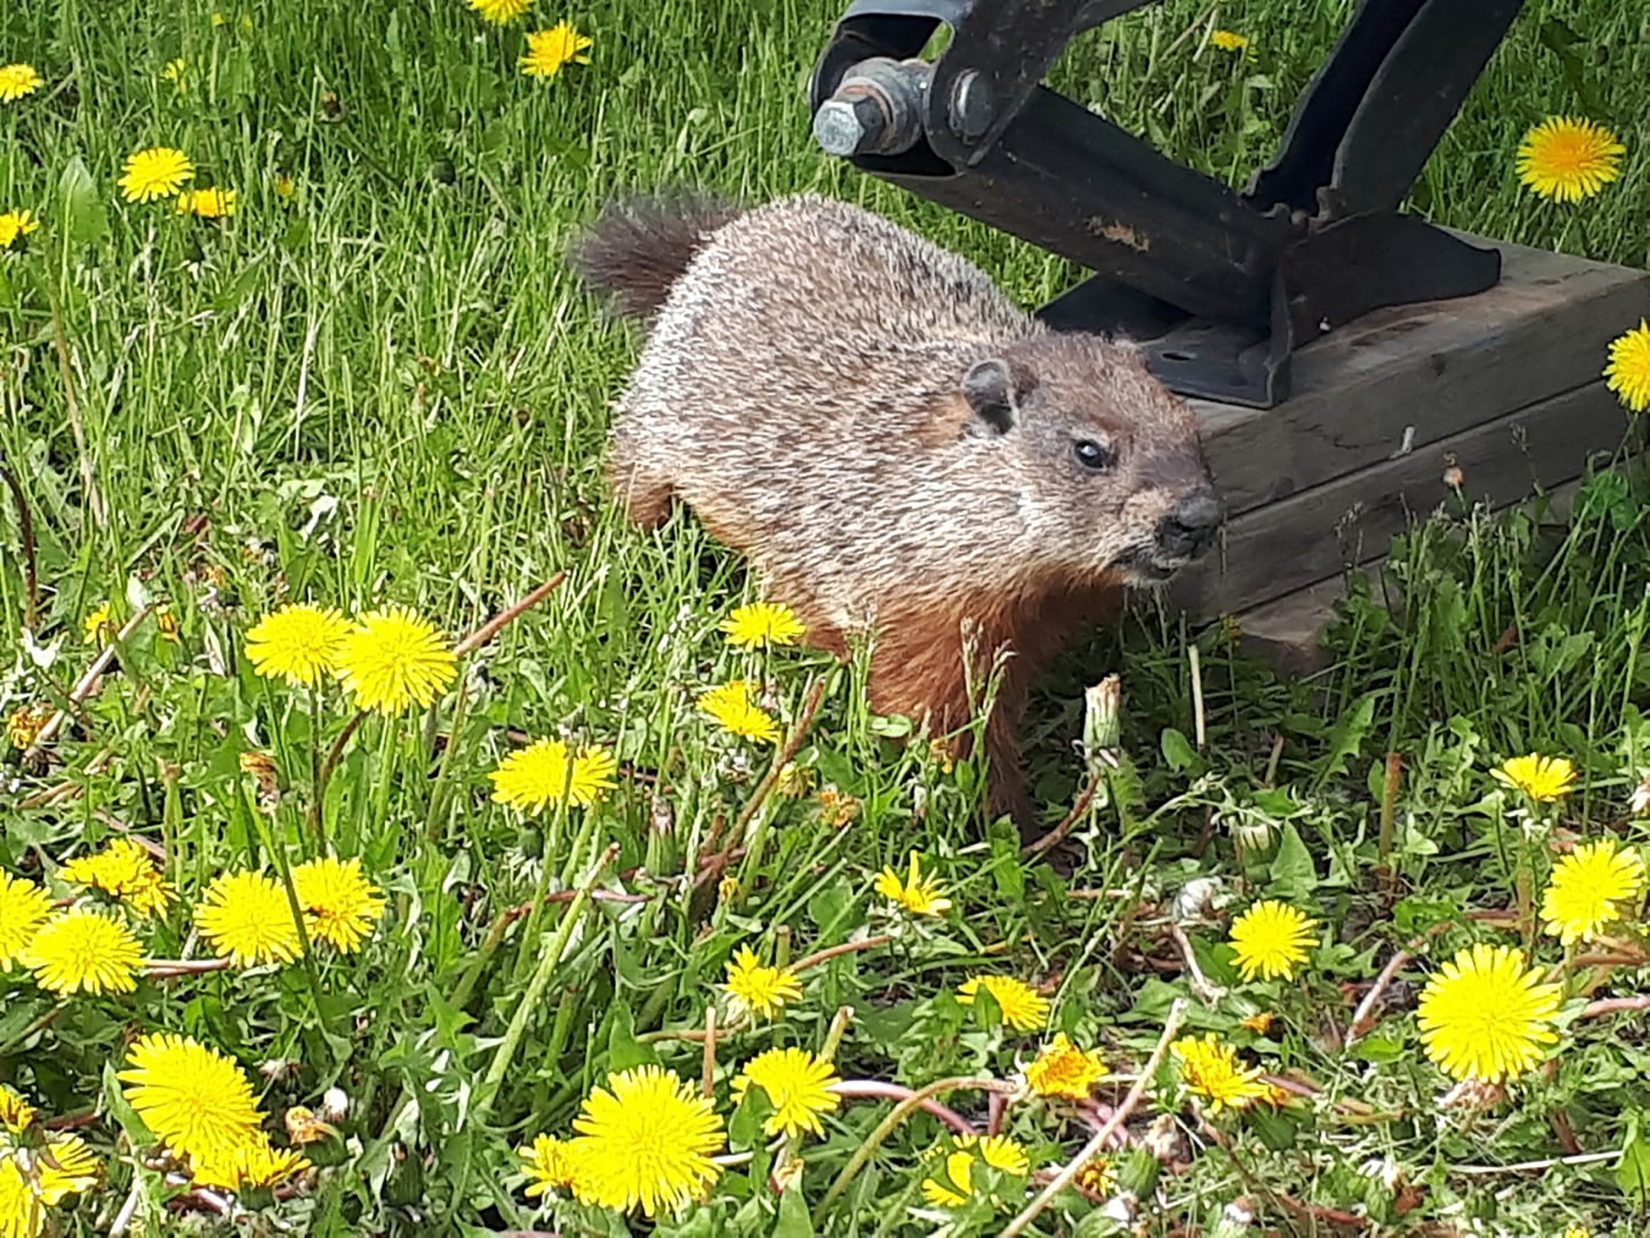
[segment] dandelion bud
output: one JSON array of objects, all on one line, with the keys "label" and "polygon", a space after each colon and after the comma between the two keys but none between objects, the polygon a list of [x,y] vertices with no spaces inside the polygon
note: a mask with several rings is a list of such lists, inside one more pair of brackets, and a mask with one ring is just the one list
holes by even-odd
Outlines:
[{"label": "dandelion bud", "polygon": [[1115,750],[1120,742],[1121,714],[1121,685],[1119,677],[1113,673],[1085,691],[1084,753],[1091,767],[1099,758],[1101,753]]}]

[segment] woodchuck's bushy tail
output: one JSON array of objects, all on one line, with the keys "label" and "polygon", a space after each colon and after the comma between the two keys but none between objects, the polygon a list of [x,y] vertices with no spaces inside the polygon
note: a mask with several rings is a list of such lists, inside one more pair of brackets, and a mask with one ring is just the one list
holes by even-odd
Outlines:
[{"label": "woodchuck's bushy tail", "polygon": [[573,245],[569,256],[572,266],[591,287],[611,297],[622,314],[647,319],[660,309],[670,291],[711,233],[739,216],[740,208],[705,196],[685,195],[676,197],[634,198],[611,204]]}]

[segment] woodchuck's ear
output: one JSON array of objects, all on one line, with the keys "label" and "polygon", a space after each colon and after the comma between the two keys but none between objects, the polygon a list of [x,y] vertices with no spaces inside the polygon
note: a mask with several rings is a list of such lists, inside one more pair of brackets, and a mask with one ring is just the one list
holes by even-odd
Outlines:
[{"label": "woodchuck's ear", "polygon": [[969,433],[977,435],[1001,435],[1011,430],[1015,424],[1021,391],[1014,372],[1007,361],[998,356],[975,363],[963,378],[962,391],[975,416],[968,428]]}]

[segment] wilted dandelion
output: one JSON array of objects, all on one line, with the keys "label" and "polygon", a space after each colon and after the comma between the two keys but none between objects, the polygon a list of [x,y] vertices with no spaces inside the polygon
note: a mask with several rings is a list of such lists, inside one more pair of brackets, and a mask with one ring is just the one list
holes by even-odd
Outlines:
[{"label": "wilted dandelion", "polygon": [[549,29],[527,34],[528,53],[519,60],[521,70],[525,75],[552,78],[568,63],[589,64],[590,58],[582,53],[593,44],[593,39],[580,33],[568,22],[564,21]]},{"label": "wilted dandelion", "polygon": [[953,905],[945,895],[945,888],[934,878],[924,875],[920,872],[918,853],[912,850],[909,855],[908,870],[904,880],[890,867],[883,870],[875,880],[874,888],[877,893],[887,898],[912,915],[940,917]]},{"label": "wilted dandelion", "polygon": [[289,1180],[310,1167],[310,1162],[299,1151],[275,1148],[266,1134],[259,1130],[252,1137],[216,1155],[199,1155],[191,1157],[191,1176],[196,1186],[239,1191],[251,1188],[269,1189]]},{"label": "wilted dandelion", "polygon": [[43,83],[42,77],[32,65],[25,63],[12,63],[0,67],[0,102],[13,102],[35,92]]},{"label": "wilted dandelion", "polygon": [[1007,1024],[1019,1030],[1026,1031],[1039,1029],[1046,1025],[1050,1009],[1050,1003],[1029,985],[1013,977],[989,975],[970,978],[957,991],[957,1000],[965,1005],[971,1005],[982,988],[993,996]]},{"label": "wilted dandelion", "polygon": [[1057,1034],[1052,1042],[1043,1048],[1025,1070],[1027,1082],[1037,1095],[1083,1100],[1089,1097],[1095,1084],[1109,1073],[1098,1053],[1080,1048],[1062,1032]]},{"label": "wilted dandelion", "polygon": [[1092,1158],[1083,1165],[1075,1180],[1075,1185],[1095,1197],[1106,1198],[1114,1194],[1117,1188],[1117,1183],[1115,1171],[1109,1158],[1096,1156]]},{"label": "wilted dandelion", "polygon": [[150,918],[163,914],[171,893],[148,850],[131,838],[116,838],[99,852],[77,858],[62,866],[57,875],[66,882],[100,889],[128,906],[141,917]]},{"label": "wilted dandelion", "polygon": [[185,192],[177,198],[176,213],[193,215],[200,218],[214,219],[232,216],[236,211],[238,194],[236,190],[210,187]]},{"label": "wilted dandelion", "polygon": [[734,735],[763,742],[776,742],[780,737],[780,730],[774,718],[753,701],[752,686],[747,680],[735,679],[703,693],[697,702],[700,711],[717,722]]},{"label": "wilted dandelion", "polygon": [[762,645],[794,645],[805,633],[806,629],[791,609],[785,605],[767,602],[760,602],[736,608],[720,626],[729,644],[752,649]]},{"label": "wilted dandelion", "polygon": [[551,1191],[560,1190],[570,1187],[576,1176],[570,1144],[547,1134],[539,1134],[531,1145],[518,1148],[516,1153],[525,1163],[523,1167],[529,1178],[524,1191],[529,1198],[539,1197]]},{"label": "wilted dandelion", "polygon": [[38,929],[51,913],[51,899],[33,882],[0,871],[0,969],[10,970],[14,962],[20,959]]},{"label": "wilted dandelion", "polygon": [[326,942],[344,953],[354,952],[371,933],[383,911],[382,892],[364,877],[359,858],[343,861],[329,857],[297,865],[292,871],[292,879],[304,917],[306,931],[312,939]]},{"label": "wilted dandelion", "polygon": [[1229,52],[1240,52],[1248,48],[1251,40],[1246,36],[1235,32],[1222,29],[1216,29],[1211,32],[1208,40],[1210,44],[1221,50]]},{"label": "wilted dandelion", "polygon": [[750,947],[741,947],[727,965],[725,983],[721,986],[728,996],[730,1010],[736,1014],[770,1017],[778,1012],[787,1003],[801,998],[802,990],[799,978],[788,969],[764,966]]},{"label": "wilted dandelion", "polygon": [[62,997],[82,991],[94,994],[134,991],[143,954],[138,940],[124,924],[92,910],[75,909],[49,918],[35,933],[19,957],[21,962],[33,971],[38,985]]},{"label": "wilted dandelion", "polygon": [[1561,116],[1548,119],[1528,131],[1517,151],[1516,164],[1520,182],[1540,196],[1552,200],[1575,203],[1597,194],[1605,185],[1618,179],[1620,159],[1626,149],[1610,129],[1589,120]]},{"label": "wilted dandelion", "polygon": [[426,708],[456,678],[455,655],[436,628],[409,609],[394,606],[367,612],[344,640],[337,656],[338,675],[354,696],[356,707],[388,714],[398,712],[413,704]]},{"label": "wilted dandelion", "polygon": [[584,1100],[580,1115],[574,1122],[573,1154],[578,1171],[572,1186],[581,1201],[623,1211],[639,1205],[649,1218],[661,1211],[673,1212],[708,1192],[722,1170],[711,1158],[724,1145],[724,1129],[711,1101],[659,1066],[647,1065],[608,1076],[606,1088],[598,1087]]},{"label": "wilted dandelion", "polygon": [[1237,966],[1245,981],[1252,981],[1258,974],[1266,979],[1291,978],[1297,966],[1306,961],[1308,949],[1318,944],[1313,932],[1315,922],[1296,909],[1276,900],[1263,900],[1233,920],[1229,941],[1235,952]]},{"label": "wilted dandelion", "polygon": [[544,738],[506,756],[489,776],[495,785],[492,800],[532,813],[540,812],[546,806],[565,802],[582,807],[596,802],[605,791],[614,788],[617,764],[611,752],[598,747],[589,747],[570,757],[569,745],[564,740]]},{"label": "wilted dandelion", "polygon": [[1260,1011],[1242,1020],[1240,1026],[1247,1030],[1262,1035],[1269,1034],[1277,1022],[1277,1015],[1270,1011]]},{"label": "wilted dandelion", "polygon": [[53,710],[48,706],[24,706],[13,712],[6,720],[5,735],[8,742],[19,751],[25,751],[33,746],[53,715]]},{"label": "wilted dandelion", "polygon": [[1566,947],[1581,939],[1594,937],[1609,923],[1628,913],[1645,890],[1645,867],[1641,855],[1633,848],[1622,850],[1614,837],[1578,845],[1572,853],[1562,858],[1555,865],[1543,899],[1541,913],[1548,934],[1557,935]]},{"label": "wilted dandelion", "polygon": [[214,1164],[234,1159],[241,1147],[256,1140],[261,1120],[247,1076],[234,1061],[188,1036],[160,1032],[143,1035],[128,1049],[128,1068],[118,1073],[126,1100],[134,1108],[152,1133],[179,1155]]},{"label": "wilted dandelion", "polygon": [[1553,802],[1572,791],[1577,776],[1575,766],[1566,758],[1530,754],[1509,759],[1490,773],[1496,780],[1523,792],[1532,800],[1539,802]]},{"label": "wilted dandelion", "polygon": [[1187,1089],[1207,1101],[1210,1114],[1217,1115],[1225,1110],[1245,1107],[1264,1096],[1267,1088],[1260,1080],[1260,1070],[1242,1066],[1232,1048],[1219,1040],[1212,1032],[1201,1038],[1191,1036],[1181,1037],[1172,1043],[1171,1052],[1178,1066],[1181,1078]]},{"label": "wilted dandelion", "polygon": [[217,956],[228,958],[238,966],[248,967],[264,963],[287,963],[299,958],[302,946],[286,890],[273,879],[260,873],[245,870],[218,876],[207,888],[193,919],[198,930],[210,942]]},{"label": "wilted dandelion", "polygon": [[839,1080],[830,1062],[818,1059],[803,1049],[792,1047],[769,1050],[752,1059],[731,1086],[735,1101],[741,1101],[752,1085],[765,1091],[775,1111],[764,1121],[763,1130],[770,1135],[799,1135],[806,1131],[818,1135],[823,1133],[820,1116],[838,1109],[842,1099],[829,1088]]},{"label": "wilted dandelion", "polygon": [[1557,1040],[1552,1025],[1562,995],[1557,985],[1542,982],[1536,970],[1526,968],[1523,952],[1517,948],[1480,944],[1461,950],[1429,980],[1418,1002],[1418,1019],[1422,1043],[1429,1057],[1453,1078],[1496,1083],[1534,1067],[1542,1058],[1542,1046]]},{"label": "wilted dandelion", "polygon": [[246,654],[258,674],[267,677],[281,677],[294,686],[312,686],[337,671],[339,655],[350,632],[350,624],[338,610],[303,604],[290,604],[267,616],[247,633]]},{"label": "wilted dandelion", "polygon": [[1612,341],[1609,350],[1609,361],[1603,373],[1608,387],[1628,409],[1636,413],[1650,412],[1650,321],[1642,320],[1640,324]]},{"label": "wilted dandelion", "polygon": [[127,201],[142,202],[176,195],[184,184],[194,176],[194,165],[182,151],[165,147],[154,147],[138,151],[129,157],[125,164],[124,173],[117,183]]},{"label": "wilted dandelion", "polygon": [[0,213],[0,249],[11,249],[22,238],[37,231],[40,226],[38,219],[31,210],[21,209]]}]

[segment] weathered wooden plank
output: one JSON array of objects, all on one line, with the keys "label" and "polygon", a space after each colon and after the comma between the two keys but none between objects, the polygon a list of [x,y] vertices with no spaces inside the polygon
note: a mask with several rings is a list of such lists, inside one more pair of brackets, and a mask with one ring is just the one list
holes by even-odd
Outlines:
[{"label": "weathered wooden plank", "polygon": [[1626,427],[1626,413],[1601,380],[1593,382],[1328,483],[1229,520],[1219,548],[1178,580],[1170,596],[1196,620],[1240,612],[1385,553],[1392,537],[1454,496],[1444,477],[1451,465],[1461,471],[1464,495],[1499,507],[1520,500],[1536,488],[1553,488],[1583,473],[1590,454],[1618,447]]},{"label": "weathered wooden plank", "polygon": [[1294,359],[1295,393],[1282,405],[1266,411],[1196,400],[1214,478],[1231,513],[1240,513],[1443,438],[1594,380],[1604,365],[1608,341],[1650,313],[1650,273],[1506,244],[1504,277],[1496,287],[1476,296],[1375,311],[1300,350]]}]

